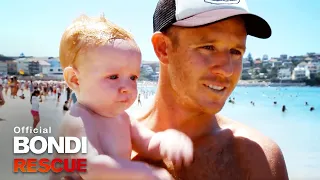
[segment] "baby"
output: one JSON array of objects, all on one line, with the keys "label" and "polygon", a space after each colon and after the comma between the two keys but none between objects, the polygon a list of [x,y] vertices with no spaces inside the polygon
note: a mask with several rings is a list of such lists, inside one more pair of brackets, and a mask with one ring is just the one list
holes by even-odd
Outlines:
[{"label": "baby", "polygon": [[178,168],[182,165],[189,165],[193,159],[193,145],[191,140],[184,134],[178,131],[172,129],[157,133],[155,133],[137,122],[131,119],[125,111],[133,104],[137,96],[137,80],[140,74],[141,54],[139,49],[132,36],[123,29],[105,19],[104,17],[96,18],[92,18],[85,16],[81,16],[70,25],[63,34],[60,46],[60,61],[61,65],[64,70],[64,78],[69,87],[76,93],[78,102],[71,107],[70,111],[66,114],[62,124],[59,136],[70,136],[81,137],[86,136],[88,139],[88,154],[64,155],[59,155],[69,158],[87,158],[87,172],[79,175],[84,179],[112,179],[119,178],[119,174],[123,175],[123,179],[157,179],[152,168],[144,163],[131,161],[131,156],[132,150],[147,158],[156,160],[167,159],[171,161]]}]

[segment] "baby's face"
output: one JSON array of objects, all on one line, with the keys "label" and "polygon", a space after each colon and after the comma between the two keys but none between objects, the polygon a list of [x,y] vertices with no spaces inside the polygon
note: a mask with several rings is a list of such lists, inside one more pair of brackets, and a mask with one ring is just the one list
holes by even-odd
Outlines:
[{"label": "baby's face", "polygon": [[79,85],[79,101],[95,112],[103,116],[109,117],[113,117],[121,113],[132,105],[137,96],[137,79],[140,75],[141,54],[139,49],[131,42],[123,40],[116,40],[114,44],[110,44],[91,49],[77,59],[79,62],[78,68],[79,74],[78,73]]}]

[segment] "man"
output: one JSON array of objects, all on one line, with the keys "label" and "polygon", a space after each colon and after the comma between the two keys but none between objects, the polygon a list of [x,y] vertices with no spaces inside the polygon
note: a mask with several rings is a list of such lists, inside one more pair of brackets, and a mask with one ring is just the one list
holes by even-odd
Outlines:
[{"label": "man", "polygon": [[228,180],[243,179],[288,179],[286,167],[282,152],[275,142],[253,129],[233,120],[217,115],[236,86],[242,72],[242,58],[245,52],[247,35],[265,39],[271,37],[271,30],[267,22],[261,18],[248,12],[245,0],[231,0],[227,1],[215,0],[159,0],[154,13],[153,22],[154,32],[152,39],[154,50],[160,62],[160,71],[159,82],[154,104],[149,111],[140,121],[156,132],[172,128],[180,130],[190,136],[193,140],[195,148],[195,158],[193,164],[189,167],[176,170],[172,167],[170,162],[164,162],[164,167],[172,174],[175,179],[191,180],[198,179],[224,179]]},{"label": "man", "polygon": [[[161,166],[167,169],[175,179],[189,180],[202,179],[221,179],[226,180],[249,179],[272,179],[287,180],[288,178],[285,162],[281,151],[277,144],[255,130],[235,121],[217,115],[234,89],[240,77],[242,69],[242,57],[245,52],[247,35],[268,39],[271,35],[271,30],[267,22],[261,18],[248,12],[246,4],[244,0],[159,0],[153,18],[154,33],[152,39],[154,50],[160,62],[160,73],[157,92],[155,96],[155,102],[148,112],[140,120],[153,131],[161,131],[172,128],[177,129],[187,134],[193,139],[195,152],[193,164],[189,167],[184,167],[178,170],[173,168],[172,163],[167,161],[163,163],[147,161],[151,164]],[[134,160],[144,160],[137,155]]]}]

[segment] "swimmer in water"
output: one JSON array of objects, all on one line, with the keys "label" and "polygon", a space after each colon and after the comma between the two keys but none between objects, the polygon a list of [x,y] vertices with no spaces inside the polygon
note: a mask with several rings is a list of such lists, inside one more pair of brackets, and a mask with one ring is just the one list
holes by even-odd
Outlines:
[{"label": "swimmer in water", "polygon": [[282,107],[282,112],[285,112],[286,110],[286,106],[284,104]]}]

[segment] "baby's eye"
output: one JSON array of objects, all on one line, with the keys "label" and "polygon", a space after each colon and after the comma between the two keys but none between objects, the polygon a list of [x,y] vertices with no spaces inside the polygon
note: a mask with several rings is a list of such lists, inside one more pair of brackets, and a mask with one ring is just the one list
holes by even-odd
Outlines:
[{"label": "baby's eye", "polygon": [[108,79],[114,79],[112,80],[118,79],[118,75],[112,75],[108,77],[110,78]]},{"label": "baby's eye", "polygon": [[129,78],[134,81],[138,79],[138,77],[134,75]]}]

